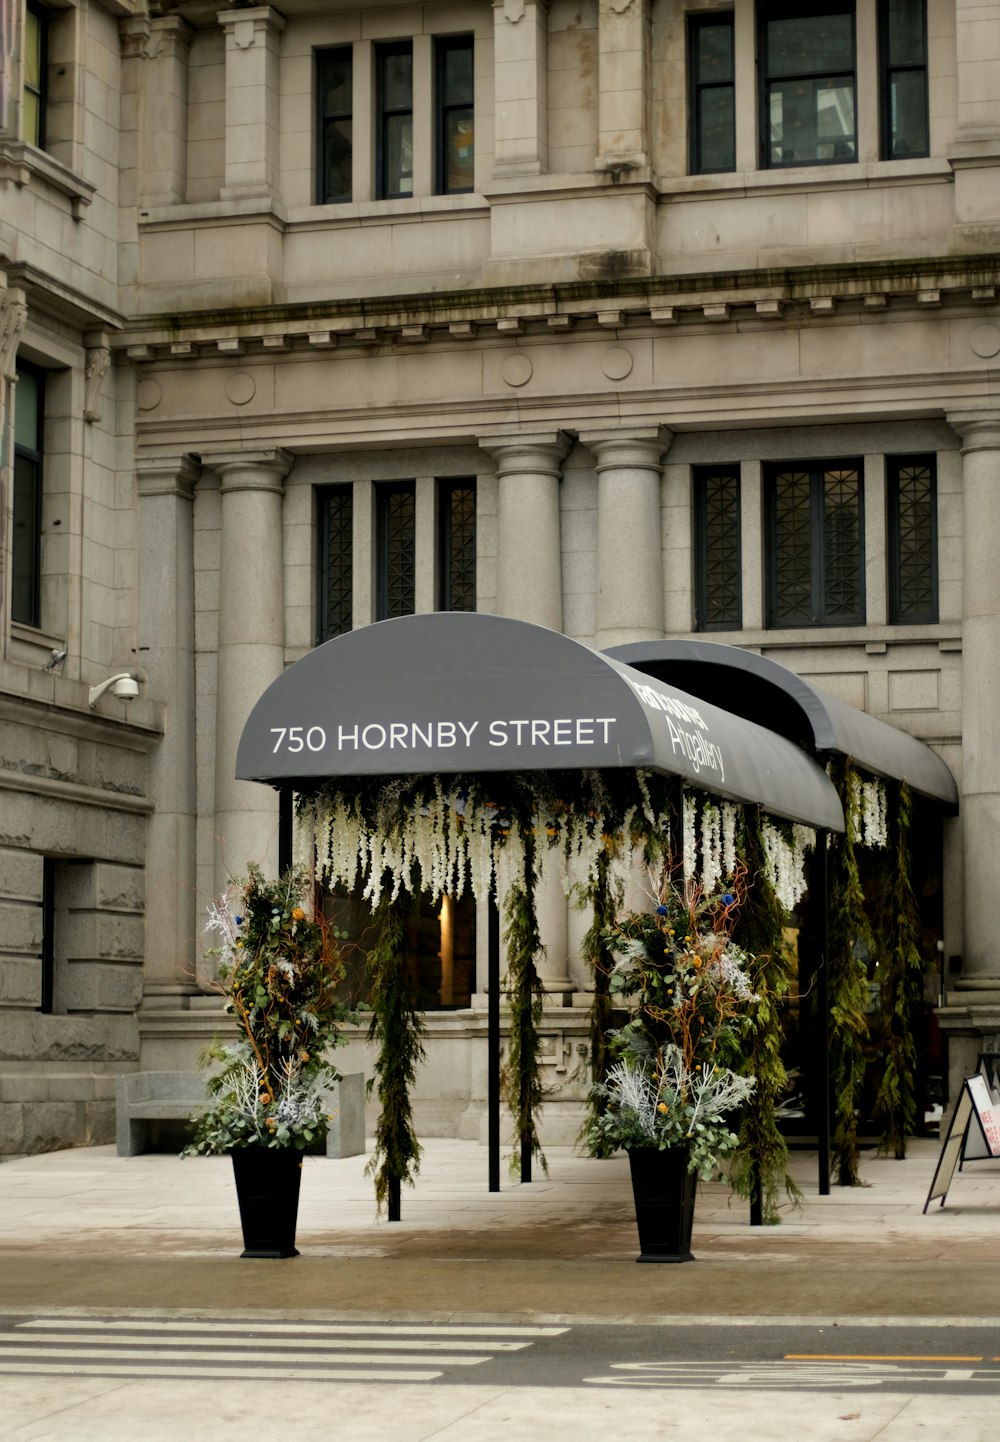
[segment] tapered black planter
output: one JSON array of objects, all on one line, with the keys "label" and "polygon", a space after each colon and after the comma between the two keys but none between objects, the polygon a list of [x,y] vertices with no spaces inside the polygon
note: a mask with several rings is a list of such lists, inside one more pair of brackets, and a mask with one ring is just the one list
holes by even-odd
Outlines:
[{"label": "tapered black planter", "polygon": [[641,1252],[636,1261],[644,1263],[681,1263],[695,1260],[690,1249],[696,1191],[697,1175],[688,1169],[689,1154],[686,1148],[630,1148],[628,1152]]},{"label": "tapered black planter", "polygon": [[243,1258],[286,1258],[298,1255],[295,1239],[302,1161],[302,1152],[293,1147],[270,1148],[262,1146],[235,1148],[231,1153],[240,1212],[244,1243]]}]

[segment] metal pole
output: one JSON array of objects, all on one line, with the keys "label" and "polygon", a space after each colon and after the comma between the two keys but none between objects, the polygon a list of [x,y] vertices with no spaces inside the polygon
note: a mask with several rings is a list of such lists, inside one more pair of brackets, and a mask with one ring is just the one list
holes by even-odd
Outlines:
[{"label": "metal pole", "polygon": [[283,874],[292,864],[293,856],[293,795],[290,789],[283,786],[279,790],[278,857],[278,866],[279,874]]},{"label": "metal pole", "polygon": [[501,1148],[500,1115],[500,917],[494,881],[489,893],[487,928],[488,954],[487,994],[488,998],[487,1059],[488,1083],[488,1191],[500,1192],[500,1154]]},{"label": "metal pole", "polygon": [[828,831],[824,836],[821,869],[821,951],[817,982],[817,1001],[819,1040],[818,1157],[818,1188],[820,1196],[830,1194],[830,1062],[828,953],[829,949],[829,851],[830,837]]}]

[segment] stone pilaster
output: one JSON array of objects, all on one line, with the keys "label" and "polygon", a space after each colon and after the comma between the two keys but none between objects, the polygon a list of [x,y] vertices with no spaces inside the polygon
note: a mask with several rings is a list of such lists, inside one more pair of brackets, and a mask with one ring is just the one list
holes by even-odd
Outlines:
[{"label": "stone pilaster", "polygon": [[562,464],[569,450],[569,442],[559,431],[542,434],[481,438],[480,444],[494,456],[498,465],[498,502],[497,613],[557,630],[562,630],[562,590],[560,520],[560,486]]},{"label": "stone pilaster", "polygon": [[544,173],[548,169],[547,116],[547,44],[548,0],[493,0],[494,18],[495,144],[493,174],[498,177]]},{"label": "stone pilaster", "polygon": [[196,949],[196,774],[193,513],[194,486],[202,468],[190,455],[140,458],[136,466],[139,503],[138,635],[150,696],[166,705],[165,735],[149,760],[149,791],[155,807],[146,824],[146,870],[151,884],[147,887],[144,1004],[163,1007],[172,1004],[168,999],[195,989]]},{"label": "stone pilaster", "polygon": [[964,961],[961,987],[1000,992],[1000,943],[996,929],[995,899],[1000,889],[1000,748],[997,744],[997,717],[1000,713],[1000,571],[995,564],[1000,536],[1000,410],[951,413],[947,419],[963,441],[963,534],[962,787],[961,808],[964,860]]},{"label": "stone pilaster", "polygon": [[648,0],[600,0],[599,17],[598,103],[598,152],[596,168],[610,173],[617,178],[649,170],[649,134],[651,21]]},{"label": "stone pilaster", "polygon": [[662,463],[673,434],[663,426],[607,434],[583,433],[581,439],[595,457],[598,480],[597,605],[595,644],[598,649],[635,641],[661,639],[664,633],[664,597],[661,498]]},{"label": "stone pilaster", "polygon": [[250,711],[266,687],[281,674],[284,662],[284,629],[282,575],[282,483],[294,459],[288,452],[277,450],[211,455],[203,459],[220,476],[222,505],[216,720],[215,787],[216,885],[221,892],[230,874],[243,874],[249,861],[259,862],[266,873],[274,876],[277,866],[278,794],[256,783],[234,780],[237,746]]},{"label": "stone pilaster", "polygon": [[143,207],[155,207],[183,203],[186,199],[187,178],[189,50],[193,31],[180,16],[170,15],[152,19],[143,69],[142,144],[142,171],[141,190]]},{"label": "stone pilaster", "polygon": [[995,224],[1000,216],[1000,0],[956,0],[955,9],[957,73],[957,125],[954,139],[948,151],[955,173],[955,208],[957,221],[969,224]]},{"label": "stone pilaster", "polygon": [[284,18],[269,5],[223,12],[218,17],[226,36],[225,126],[225,181],[221,191],[222,199],[277,196],[278,186],[279,94],[279,39],[285,25]]}]

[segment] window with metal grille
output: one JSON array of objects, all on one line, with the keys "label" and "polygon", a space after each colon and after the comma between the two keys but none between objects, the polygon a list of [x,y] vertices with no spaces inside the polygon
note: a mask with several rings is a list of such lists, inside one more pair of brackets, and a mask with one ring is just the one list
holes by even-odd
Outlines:
[{"label": "window with metal grille", "polygon": [[11,617],[15,621],[35,627],[41,626],[41,548],[43,477],[44,373],[18,362],[14,398],[14,465],[12,507],[12,576]]},{"label": "window with metal grille", "polygon": [[353,618],[352,594],[353,588],[353,492],[350,484],[323,488],[317,493],[319,550],[318,567],[317,644],[352,630]]},{"label": "window with metal grille", "polygon": [[411,40],[377,45],[375,51],[376,69],[377,143],[377,199],[408,197],[413,194],[413,50]]},{"label": "window with metal grille", "polygon": [[438,521],[439,587],[438,606],[439,610],[470,611],[476,610],[476,485],[474,479],[438,481]]},{"label": "window with metal grille", "polygon": [[316,51],[317,147],[317,202],[321,204],[347,202],[352,199],[353,133],[353,55],[350,47]]},{"label": "window with metal grille", "polygon": [[926,156],[930,153],[927,60],[927,27],[926,0],[880,0],[878,9],[879,37],[881,132],[881,154],[884,159]]},{"label": "window with metal grille", "polygon": [[688,49],[690,110],[689,115],[690,167],[692,174],[732,171],[735,167],[735,122],[734,23],[732,13],[689,16]]},{"label": "window with metal grille", "polygon": [[938,619],[937,578],[936,470],[934,455],[886,458],[889,553],[889,620],[894,623],[935,623]]},{"label": "window with metal grille", "polygon": [[854,4],[821,3],[817,4],[761,3],[758,7],[758,52],[760,64],[761,165],[765,168],[851,161],[857,158]]},{"label": "window with metal grille", "polygon": [[377,620],[383,620],[411,614],[415,611],[415,585],[416,565],[415,542],[415,486],[413,481],[394,483],[379,483],[376,489],[377,601]]},{"label": "window with metal grille", "polygon": [[695,530],[695,625],[698,630],[738,629],[742,623],[741,590],[740,469],[738,465],[721,467],[698,466],[693,471]]},{"label": "window with metal grille", "polygon": [[435,43],[435,70],[436,194],[452,194],[471,192],[474,186],[474,56],[472,35],[438,38]]},{"label": "window with metal grille", "polygon": [[859,624],[864,621],[863,487],[861,461],[841,461],[767,465],[764,472],[765,488],[767,564],[767,624],[774,627]]}]

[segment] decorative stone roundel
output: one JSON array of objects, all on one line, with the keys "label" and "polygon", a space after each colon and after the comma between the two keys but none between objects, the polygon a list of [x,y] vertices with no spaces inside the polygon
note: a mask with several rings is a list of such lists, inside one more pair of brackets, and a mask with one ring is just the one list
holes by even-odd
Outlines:
[{"label": "decorative stone roundel", "polygon": [[157,380],[147,379],[140,382],[137,389],[137,406],[142,411],[149,411],[155,409],[159,404],[162,398],[162,390]]},{"label": "decorative stone roundel", "polygon": [[602,371],[608,379],[619,381],[628,377],[632,370],[634,362],[631,353],[623,348],[618,347],[607,350],[602,360]]},{"label": "decorative stone roundel", "polygon": [[503,362],[501,368],[501,374],[504,381],[512,387],[519,387],[527,383],[533,375],[533,364],[526,355],[519,353],[507,357]]},{"label": "decorative stone roundel", "polygon": [[984,325],[977,328],[973,333],[971,339],[971,347],[975,354],[982,358],[990,358],[1000,353],[1000,329],[991,325]]},{"label": "decorative stone roundel", "polygon": [[243,405],[250,401],[255,394],[256,386],[252,377],[247,371],[239,371],[229,377],[226,383],[225,390],[230,401],[237,405]]}]

